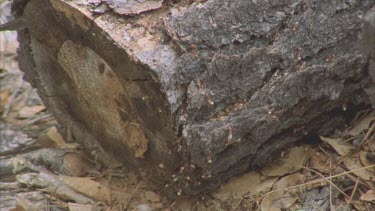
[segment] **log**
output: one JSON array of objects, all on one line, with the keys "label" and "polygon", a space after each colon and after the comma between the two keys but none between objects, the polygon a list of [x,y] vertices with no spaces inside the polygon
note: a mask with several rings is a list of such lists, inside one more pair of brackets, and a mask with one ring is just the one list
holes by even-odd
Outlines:
[{"label": "log", "polygon": [[372,104],[372,108],[375,109],[375,46],[375,35],[374,37],[375,31],[375,7],[371,7],[373,8],[367,12],[364,17],[364,21],[361,34],[361,43],[363,52],[368,55],[368,63],[369,75],[371,79],[371,81],[370,85],[366,90],[369,96],[370,100]]},{"label": "log", "polygon": [[357,110],[369,107],[370,101],[363,88],[369,85],[369,55],[362,52],[359,46],[359,32],[364,21],[362,16],[374,6],[374,0],[350,1],[328,1],[270,0],[264,1],[230,0],[187,1],[179,2],[164,0],[81,0],[77,1],[59,0],[15,0],[12,9],[18,26],[20,68],[25,72],[25,77],[38,91],[45,104],[56,117],[67,140],[79,142],[100,161],[107,165],[119,163],[136,170],[156,187],[167,187],[162,190],[169,196],[183,193],[193,195],[215,188],[234,175],[260,167],[277,156],[288,147],[300,141],[316,140],[318,135],[329,132],[334,126],[343,126],[348,118]]}]

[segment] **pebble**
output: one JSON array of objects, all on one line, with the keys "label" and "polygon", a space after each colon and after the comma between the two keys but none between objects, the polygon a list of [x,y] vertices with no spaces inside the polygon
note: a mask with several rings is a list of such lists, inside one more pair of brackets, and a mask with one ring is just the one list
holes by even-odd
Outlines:
[{"label": "pebble", "polygon": [[146,204],[140,204],[136,206],[136,210],[139,211],[151,211],[152,210],[150,206]]}]

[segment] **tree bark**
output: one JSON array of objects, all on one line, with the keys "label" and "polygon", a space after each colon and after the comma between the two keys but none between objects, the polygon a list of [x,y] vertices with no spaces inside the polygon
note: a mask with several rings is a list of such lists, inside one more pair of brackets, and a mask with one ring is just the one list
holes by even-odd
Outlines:
[{"label": "tree bark", "polygon": [[354,111],[369,105],[369,100],[363,89],[369,84],[368,54],[362,53],[358,43],[363,14],[374,6],[374,0],[364,0],[355,2],[280,0],[260,1],[236,0],[212,0],[192,3],[182,2],[95,0],[68,1],[58,0],[16,0],[13,5],[15,16],[25,21],[27,27],[18,31],[20,44],[19,53],[20,68],[25,72],[25,78],[38,89],[42,99],[59,121],[68,140],[80,142],[101,161],[108,165],[119,162],[137,170],[157,187],[165,187],[165,192],[171,196],[176,193],[196,194],[216,187],[229,178],[250,168],[260,167],[291,145],[327,132],[334,126],[343,125],[347,116]]}]

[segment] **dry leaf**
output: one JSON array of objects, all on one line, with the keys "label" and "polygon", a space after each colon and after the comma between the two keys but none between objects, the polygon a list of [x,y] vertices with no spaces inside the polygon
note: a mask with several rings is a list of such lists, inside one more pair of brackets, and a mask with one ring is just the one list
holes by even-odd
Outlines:
[{"label": "dry leaf", "polygon": [[333,147],[336,152],[340,155],[342,156],[347,154],[355,150],[355,147],[349,143],[347,142],[342,142],[344,141],[340,138],[335,139],[323,137],[321,135],[321,140],[327,143]]},{"label": "dry leaf", "polygon": [[279,190],[284,189],[288,187],[303,183],[303,179],[304,177],[303,175],[299,173],[294,173],[296,174],[289,175],[282,178],[276,182],[275,183],[272,188],[272,190]]},{"label": "dry leaf", "polygon": [[57,143],[56,143],[52,140],[50,139],[46,133],[43,133],[39,135],[36,141],[38,144],[44,148],[57,148],[59,147]]},{"label": "dry leaf", "polygon": [[78,147],[78,144],[74,143],[70,144],[66,143],[65,141],[58,131],[56,127],[52,127],[47,130],[47,131],[42,133],[37,139],[37,143],[41,145],[42,147],[47,148],[68,148],[73,149]]},{"label": "dry leaf", "polygon": [[271,209],[274,208],[278,209],[283,208],[288,208],[292,206],[298,199],[298,196],[288,195],[290,194],[285,194],[285,195],[279,198],[273,200],[273,204],[271,204],[275,207],[271,207]]},{"label": "dry leaf", "polygon": [[374,190],[370,190],[368,191],[360,197],[360,200],[370,202],[375,202],[375,192]]},{"label": "dry leaf", "polygon": [[222,187],[217,189],[213,194],[216,198],[223,200],[227,198],[231,195],[235,197],[242,197],[244,194],[249,193],[249,195],[253,195],[257,193],[268,191],[272,186],[277,179],[277,177],[270,177],[263,179],[261,174],[252,170],[251,172],[232,178],[221,186]]},{"label": "dry leaf", "polygon": [[[359,152],[359,157],[362,164],[362,165],[366,167],[367,166],[373,165],[375,163],[372,163],[368,160],[366,155],[367,153],[367,152],[363,150]],[[370,167],[372,168],[368,168],[367,170],[373,173],[375,173],[375,167]]]},{"label": "dry leaf", "polygon": [[356,154],[343,160],[344,165],[350,170],[354,170],[356,171],[353,171],[354,174],[365,180],[368,180],[375,181],[375,175],[371,172],[365,169],[361,170],[356,170],[357,169],[363,168],[364,167],[361,163],[357,152]]},{"label": "dry leaf", "polygon": [[32,117],[38,113],[46,109],[46,107],[42,105],[37,105],[39,106],[24,107],[17,113],[20,115],[17,115],[21,118],[28,118]]},{"label": "dry leaf", "polygon": [[353,128],[347,131],[346,130],[346,134],[348,134],[352,136],[356,136],[358,135],[364,130],[369,128],[371,122],[375,120],[375,111],[374,111],[370,113],[365,117],[357,123],[356,124]]},{"label": "dry leaf", "polygon": [[110,190],[107,186],[100,183],[89,178],[81,177],[77,177],[61,176],[63,179],[65,184],[72,188],[80,193],[85,195],[96,200],[103,201],[109,203],[110,203]]},{"label": "dry leaf", "polygon": [[295,147],[291,149],[290,150],[284,157],[278,159],[265,167],[261,170],[262,174],[266,176],[280,176],[284,175],[288,173],[292,173],[302,168],[312,153],[313,152],[311,148],[309,147],[299,146],[301,147]]},{"label": "dry leaf", "polygon": [[366,206],[364,202],[363,201],[359,201],[359,200],[357,201],[351,201],[351,203],[356,209],[357,210],[362,211],[366,210]]},{"label": "dry leaf", "polygon": [[52,141],[59,147],[62,147],[66,145],[66,143],[62,136],[61,136],[59,132],[58,132],[56,127],[53,127],[49,129],[46,134],[47,134],[47,135],[50,139]]},{"label": "dry leaf", "polygon": [[313,169],[317,170],[320,172],[330,172],[331,170],[330,164],[329,162],[329,158],[325,155],[321,153],[312,153],[312,154],[309,161],[309,166]]},{"label": "dry leaf", "polygon": [[272,191],[276,192],[272,192],[264,197],[261,203],[261,210],[263,211],[276,210],[281,210],[281,208],[286,209],[293,205],[293,203],[299,198],[293,194],[289,193],[287,187],[290,187],[295,185],[302,184],[304,176],[301,174],[297,173],[295,174],[289,175],[282,178],[273,185]]}]

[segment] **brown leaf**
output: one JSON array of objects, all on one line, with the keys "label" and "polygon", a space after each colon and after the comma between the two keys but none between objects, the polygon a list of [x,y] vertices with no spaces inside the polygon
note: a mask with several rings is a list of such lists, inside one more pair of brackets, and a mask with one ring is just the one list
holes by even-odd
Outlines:
[{"label": "brown leaf", "polygon": [[44,148],[58,148],[59,146],[55,142],[51,140],[45,132],[44,132],[40,134],[36,141],[38,144]]},{"label": "brown leaf", "polygon": [[295,185],[302,184],[304,176],[301,174],[297,173],[295,174],[289,175],[282,178],[273,185],[272,191],[274,191],[264,197],[261,203],[261,210],[263,211],[276,210],[281,210],[281,208],[286,209],[293,205],[293,203],[299,198],[293,194],[289,193],[287,187],[290,187]]},{"label": "brown leaf", "polygon": [[272,190],[278,190],[283,189],[287,187],[293,186],[298,184],[302,184],[304,176],[303,175],[299,173],[294,173],[296,174],[293,174],[286,176],[282,178],[274,184]]},{"label": "brown leaf", "polygon": [[343,142],[343,139],[339,138],[336,139],[323,137],[321,135],[321,140],[327,143],[333,147],[336,152],[340,155],[345,155],[355,150],[355,147],[349,143],[347,142]]},{"label": "brown leaf", "polygon": [[375,190],[370,190],[368,191],[360,197],[360,200],[370,202],[375,202]]},{"label": "brown leaf", "polygon": [[87,196],[96,200],[102,201],[105,202],[110,203],[110,191],[109,187],[91,179],[92,178],[78,177],[60,176],[64,179],[64,183],[66,184],[76,191]]},{"label": "brown leaf", "polygon": [[65,142],[65,141],[58,131],[56,127],[51,127],[46,131],[41,134],[37,139],[37,143],[41,145],[42,147],[47,148],[68,148],[72,149],[73,148],[77,148],[78,145],[75,143],[69,144]]},{"label": "brown leaf", "polygon": [[[369,153],[363,150],[359,152],[359,157],[362,164],[362,165],[366,167],[367,166],[373,165],[375,163],[371,163],[367,158],[367,153]],[[368,168],[367,170],[373,173],[375,173],[375,167],[371,167],[373,168]]]},{"label": "brown leaf", "polygon": [[354,174],[365,180],[368,180],[375,181],[375,175],[371,172],[366,169],[360,170],[355,170],[365,167],[361,164],[358,153],[354,154],[354,155],[343,160],[343,162],[348,169],[353,171]]},{"label": "brown leaf", "polygon": [[62,136],[61,136],[59,132],[58,132],[56,127],[54,127],[50,128],[47,132],[47,136],[55,143],[56,143],[57,146],[61,147],[65,145],[66,145],[66,143]]},{"label": "brown leaf", "polygon": [[236,177],[231,179],[225,183],[212,194],[217,198],[223,200],[227,198],[231,195],[235,197],[241,197],[245,194],[253,195],[260,192],[264,192],[269,190],[277,179],[277,177],[261,178],[263,177],[260,173],[253,171]]},{"label": "brown leaf", "polygon": [[265,167],[261,170],[262,174],[266,176],[280,176],[284,175],[288,173],[292,173],[302,168],[303,164],[304,165],[311,155],[313,151],[310,147],[306,147],[300,146],[302,147],[295,147],[291,149],[290,150],[284,157],[278,159]]},{"label": "brown leaf", "polygon": [[346,134],[348,134],[352,136],[356,136],[358,135],[364,130],[369,128],[371,122],[374,121],[375,121],[375,111],[374,111],[370,113],[365,117],[357,123],[355,125],[353,128],[347,131],[346,130]]},{"label": "brown leaf", "polygon": [[351,201],[351,203],[356,209],[357,210],[363,211],[366,210],[366,206],[364,202],[363,201],[359,201],[359,200],[357,201]]},{"label": "brown leaf", "polygon": [[323,154],[321,153],[315,152],[317,153],[312,153],[311,157],[310,158],[309,163],[310,167],[321,172],[330,172],[331,170],[330,164],[329,162],[329,158]]}]

